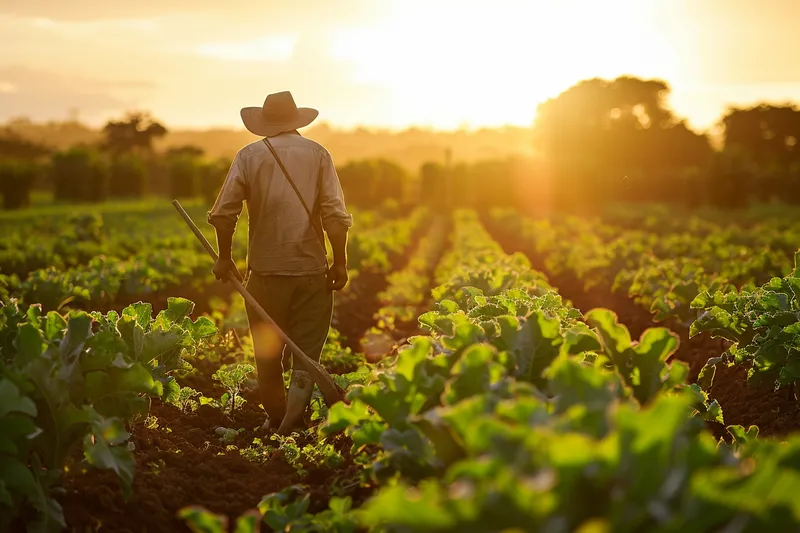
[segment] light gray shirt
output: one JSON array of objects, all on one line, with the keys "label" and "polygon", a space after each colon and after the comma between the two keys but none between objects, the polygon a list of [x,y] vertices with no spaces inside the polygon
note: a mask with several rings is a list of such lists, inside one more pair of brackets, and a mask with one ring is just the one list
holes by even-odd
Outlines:
[{"label": "light gray shirt", "polygon": [[[306,211],[263,140],[259,140],[246,146],[237,153],[216,201],[208,215],[208,223],[219,229],[234,230],[246,200],[249,214],[248,265],[255,273],[265,275],[310,275],[324,272],[326,267],[326,254]],[[270,136],[269,140],[304,199],[309,209],[321,215],[322,225],[327,233],[336,223],[348,228],[352,226],[352,216],[346,210],[341,185],[330,154],[323,146],[294,132]]]}]

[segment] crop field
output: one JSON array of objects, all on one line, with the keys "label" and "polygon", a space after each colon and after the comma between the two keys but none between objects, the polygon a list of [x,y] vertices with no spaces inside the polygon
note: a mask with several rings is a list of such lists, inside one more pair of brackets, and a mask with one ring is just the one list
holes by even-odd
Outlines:
[{"label": "crop field", "polygon": [[[347,392],[347,401],[328,406],[316,390],[304,432],[282,437],[265,433],[243,300],[228,283],[214,281],[209,257],[166,200],[79,207],[53,206],[0,214],[0,531],[394,532],[800,532],[800,262],[800,218],[794,210],[697,211],[678,214],[656,207],[610,209],[604,216],[533,216],[506,209],[440,211],[391,205],[356,213],[348,244],[350,283],[336,295],[334,322],[320,361]],[[186,209],[213,242],[204,203],[187,202]],[[233,253],[245,268],[246,216],[241,218]]]}]

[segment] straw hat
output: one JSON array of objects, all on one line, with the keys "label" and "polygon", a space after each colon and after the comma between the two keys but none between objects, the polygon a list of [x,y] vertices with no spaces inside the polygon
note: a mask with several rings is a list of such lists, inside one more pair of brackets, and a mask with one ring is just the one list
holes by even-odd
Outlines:
[{"label": "straw hat", "polygon": [[259,136],[270,137],[286,131],[292,131],[309,125],[319,114],[317,109],[302,107],[298,108],[290,92],[284,91],[268,95],[262,107],[246,107],[241,109],[241,117],[246,128],[251,132]]}]

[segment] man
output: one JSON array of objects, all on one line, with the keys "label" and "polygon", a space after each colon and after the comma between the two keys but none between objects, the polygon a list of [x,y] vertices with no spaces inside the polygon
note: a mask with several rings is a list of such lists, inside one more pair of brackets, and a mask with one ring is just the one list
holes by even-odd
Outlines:
[{"label": "man", "polygon": [[[333,291],[342,289],[348,281],[346,251],[347,233],[352,224],[352,216],[347,213],[339,180],[331,156],[323,146],[300,135],[297,130],[310,124],[318,115],[318,110],[297,107],[289,91],[268,95],[262,107],[248,107],[241,110],[242,121],[249,131],[264,138],[245,147],[237,153],[217,199],[208,216],[208,222],[216,228],[219,257],[213,269],[216,278],[224,280],[229,271],[237,272],[232,256],[232,237],[245,200],[248,207],[249,223],[248,268],[250,272],[247,289],[282,330],[311,358],[318,361],[329,331],[333,307]],[[283,366],[292,360],[288,350],[272,328],[261,320],[248,305],[247,313],[254,345],[260,391],[267,416],[264,429],[283,427],[301,429],[305,410],[311,399],[313,383],[305,371],[294,368],[287,398],[282,376]],[[331,242],[334,263],[328,270],[323,229]]]}]

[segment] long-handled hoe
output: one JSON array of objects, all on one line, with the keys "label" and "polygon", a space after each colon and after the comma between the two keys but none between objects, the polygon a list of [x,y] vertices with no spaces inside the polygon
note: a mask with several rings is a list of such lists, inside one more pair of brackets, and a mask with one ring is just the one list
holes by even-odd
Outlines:
[{"label": "long-handled hoe", "polygon": [[[245,288],[235,272],[231,271],[228,275],[228,279],[242,296],[247,304],[252,307],[261,319],[273,326],[275,330],[290,349],[295,357],[294,362],[299,368],[306,371],[317,385],[327,405],[331,406],[336,402],[345,401],[344,392],[335,382],[328,372],[318,363],[306,355],[274,321]],[[173,200],[172,204],[212,258],[216,260],[218,255],[212,246],[177,200]],[[284,428],[280,427],[279,432]]]}]

